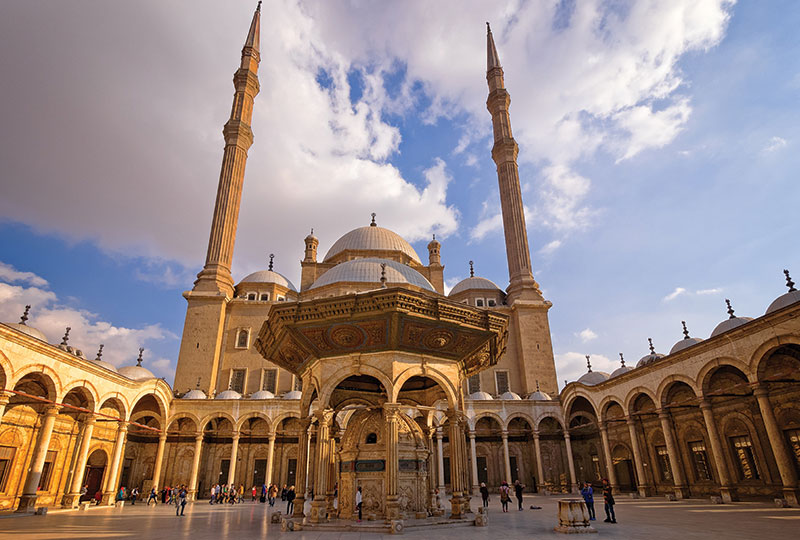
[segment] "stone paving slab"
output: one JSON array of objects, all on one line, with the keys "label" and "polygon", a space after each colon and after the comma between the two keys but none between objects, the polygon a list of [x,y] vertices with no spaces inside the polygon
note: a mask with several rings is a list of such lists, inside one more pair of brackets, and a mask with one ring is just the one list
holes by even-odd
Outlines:
[{"label": "stone paving slab", "polygon": [[[175,539],[210,540],[279,537],[283,540],[379,540],[398,539],[394,535],[363,532],[321,532],[315,531],[281,532],[279,525],[267,523],[268,506],[258,503],[245,503],[234,506],[200,503],[187,505],[185,517],[176,517],[174,507],[136,505],[122,508],[99,508],[84,512],[51,513],[45,516],[19,516],[0,520],[0,539],[33,540]],[[796,537],[800,526],[800,509],[778,509],[770,502],[746,502],[715,506],[704,499],[667,502],[661,498],[637,499],[628,500],[620,498],[616,506],[618,525],[603,523],[602,502],[596,503],[598,521],[592,523],[600,532],[592,538],[664,540],[787,538]],[[438,538],[464,540],[527,540],[542,538],[567,538],[554,532],[558,497],[526,496],[524,503],[526,510],[520,512],[512,508],[509,513],[502,513],[497,500],[490,505],[489,527],[410,529],[402,536],[419,540]],[[542,506],[542,510],[529,510],[530,505]]]}]

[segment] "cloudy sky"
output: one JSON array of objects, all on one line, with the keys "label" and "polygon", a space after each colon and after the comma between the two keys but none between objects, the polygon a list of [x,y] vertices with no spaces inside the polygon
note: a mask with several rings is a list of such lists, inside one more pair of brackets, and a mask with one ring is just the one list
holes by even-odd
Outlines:
[{"label": "cloudy sky", "polygon": [[[535,276],[554,305],[550,313],[559,379],[574,379],[584,371],[584,354],[592,354],[594,369],[614,370],[621,351],[632,364],[647,352],[647,337],[664,353],[681,337],[681,319],[695,336],[706,337],[725,314],[724,298],[730,298],[738,315],[758,316],[783,290],[782,268],[800,273],[797,230],[800,58],[796,30],[800,25],[800,6],[796,2],[531,0],[525,1],[392,2],[267,0],[263,5],[260,80],[234,260],[234,279],[266,266],[267,254],[276,253],[276,269],[298,282],[304,238],[313,226],[323,253],[344,232],[367,223],[374,210],[380,224],[405,236],[423,256],[432,233],[440,239],[448,287],[467,276],[469,259],[475,260],[476,272],[505,287],[508,281],[486,99],[484,21],[491,20],[509,91]],[[71,342],[91,355],[105,342],[104,358],[119,365],[133,362],[141,344],[147,365],[172,382],[185,309],[182,296],[203,264],[222,152],[222,126],[229,116],[232,81],[255,2],[105,2],[101,1],[41,2],[9,0],[0,4],[0,239],[0,320],[15,322],[26,302],[34,305],[31,321],[57,343],[65,326],[73,327]]]}]

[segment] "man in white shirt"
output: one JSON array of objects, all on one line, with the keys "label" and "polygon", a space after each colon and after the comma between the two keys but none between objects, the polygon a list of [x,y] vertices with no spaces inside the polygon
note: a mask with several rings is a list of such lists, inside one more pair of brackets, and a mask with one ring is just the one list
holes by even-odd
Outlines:
[{"label": "man in white shirt", "polygon": [[357,490],[355,501],[356,502],[356,506],[358,510],[358,522],[362,522],[362,488],[359,486]]}]

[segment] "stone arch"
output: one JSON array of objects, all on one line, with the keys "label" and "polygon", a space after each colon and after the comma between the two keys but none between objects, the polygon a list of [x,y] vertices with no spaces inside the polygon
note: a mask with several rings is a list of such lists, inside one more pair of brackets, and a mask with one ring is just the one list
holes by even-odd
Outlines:
[{"label": "stone arch", "polygon": [[95,387],[87,381],[76,381],[70,383],[65,386],[63,395],[61,399],[62,404],[63,402],[73,391],[77,391],[85,397],[87,404],[85,408],[92,412],[92,413],[97,412],[99,406],[98,397],[98,393]]},{"label": "stone arch", "polygon": [[509,414],[504,425],[503,424],[503,429],[507,430],[512,420],[516,418],[520,418],[527,421],[532,430],[536,424],[535,420],[528,413],[517,411]]},{"label": "stone arch", "polygon": [[288,418],[295,418],[300,419],[301,417],[299,413],[295,411],[288,411],[278,415],[269,424],[275,428],[281,425],[282,422]]},{"label": "stone arch", "polygon": [[237,424],[237,422],[232,415],[224,411],[218,410],[203,417],[199,425],[202,432],[205,432],[208,425],[212,420],[219,418],[223,418],[230,422],[231,428],[233,430]]},{"label": "stone arch", "polygon": [[0,388],[6,388],[9,383],[13,373],[13,367],[11,363],[7,357],[1,349],[0,352]]},{"label": "stone arch", "polygon": [[583,389],[575,389],[569,397],[564,403],[563,410],[568,413],[565,415],[569,417],[573,407],[578,400],[582,398],[586,400],[592,409],[594,417],[599,419],[598,408],[588,392]]},{"label": "stone arch", "polygon": [[696,381],[689,377],[681,374],[673,374],[664,378],[660,383],[656,391],[657,401],[655,402],[661,406],[665,405],[670,389],[677,383],[683,383],[691,389],[695,397],[699,397],[701,393],[696,385]]},{"label": "stone arch", "polygon": [[612,407],[617,406],[621,409],[623,416],[625,415],[625,408],[623,405],[624,401],[620,399],[616,396],[606,396],[600,403],[598,408],[600,413],[599,421],[606,421],[610,418],[609,415],[609,411]]},{"label": "stone arch", "polygon": [[[493,412],[489,411],[482,411],[475,416],[471,420],[471,424],[468,420],[469,429],[474,430],[479,420],[483,418],[491,418],[497,422],[498,426],[501,430],[505,429],[506,423],[499,415]],[[446,422],[446,416],[444,420],[440,425],[444,425]]]},{"label": "stone arch", "polygon": [[[748,383],[753,382],[746,371],[741,370],[739,366],[727,363],[721,363],[708,370],[705,374],[702,385],[702,395],[708,397],[713,397],[714,393],[712,387],[716,379],[726,376],[730,378],[738,378],[742,380],[739,382],[747,387],[743,389],[742,396],[752,393]],[[726,394],[732,388],[727,387]]]},{"label": "stone arch", "polygon": [[190,420],[194,424],[196,432],[200,430],[200,419],[195,415],[188,412],[182,412],[172,416],[166,425],[168,431],[172,430],[175,424],[182,419]]},{"label": "stone arch", "polygon": [[766,359],[771,351],[785,345],[800,345],[800,336],[793,334],[781,334],[770,339],[761,344],[751,355],[748,362],[749,372],[755,375],[758,373],[761,363]]},{"label": "stone arch", "polygon": [[741,371],[749,382],[755,382],[755,378],[748,375],[750,368],[746,363],[733,357],[726,356],[713,359],[705,364],[699,371],[695,383],[695,388],[701,389],[704,395],[706,393],[707,385],[710,378],[717,369],[726,366],[732,367]]},{"label": "stone arch", "polygon": [[136,395],[131,401],[132,405],[130,408],[131,412],[135,410],[140,401],[150,396],[154,399],[159,409],[158,413],[163,420],[167,417],[168,409],[168,405],[160,394],[161,393],[153,390],[145,390]]},{"label": "stone arch", "polygon": [[458,400],[457,397],[458,393],[457,390],[446,376],[439,371],[428,366],[424,368],[418,366],[414,366],[408,368],[396,377],[392,386],[391,401],[396,402],[403,385],[413,376],[427,377],[437,382],[444,392],[449,408],[456,408]]},{"label": "stone arch", "polygon": [[637,386],[629,391],[624,400],[624,409],[626,413],[630,415],[632,413],[632,409],[634,402],[639,396],[643,394],[647,396],[652,400],[653,404],[657,407],[658,401],[653,391],[648,388],[641,386]]},{"label": "stone arch", "polygon": [[61,379],[55,371],[46,365],[40,364],[24,366],[14,373],[13,379],[9,381],[8,386],[13,389],[24,378],[29,375],[34,375],[41,379],[41,382],[47,393],[46,399],[58,402],[63,395],[62,388],[63,387]]},{"label": "stone arch", "polygon": [[379,381],[384,387],[388,396],[394,396],[394,391],[393,384],[387,375],[379,369],[367,364],[364,364],[356,366],[352,366],[346,369],[340,371],[325,384],[320,392],[320,404],[324,407],[328,407],[333,393],[337,386],[346,379],[351,376],[367,375],[372,377]]},{"label": "stone arch", "polygon": [[268,427],[268,431],[271,432],[273,431],[273,426],[272,422],[267,414],[257,411],[248,413],[239,418],[238,422],[234,426],[235,431],[239,432],[246,421],[253,418],[259,418],[265,421]]},{"label": "stone arch", "polygon": [[549,420],[553,420],[557,424],[558,428],[563,431],[564,427],[563,419],[562,419],[557,416],[553,414],[545,414],[539,419],[536,425],[536,431],[540,431],[541,426],[544,421]]},{"label": "stone arch", "polygon": [[110,391],[103,395],[98,400],[98,411],[100,411],[107,402],[116,402],[120,405],[117,408],[120,414],[120,420],[128,420],[131,409],[127,399],[125,396],[117,391]]}]

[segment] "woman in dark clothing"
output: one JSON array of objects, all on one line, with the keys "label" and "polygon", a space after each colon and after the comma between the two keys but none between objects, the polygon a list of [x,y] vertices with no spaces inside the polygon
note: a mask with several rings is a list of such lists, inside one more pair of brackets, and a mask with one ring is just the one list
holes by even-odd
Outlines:
[{"label": "woman in dark clothing", "polygon": [[615,516],[614,507],[615,502],[613,497],[612,488],[607,479],[602,479],[603,486],[604,506],[606,517],[605,522],[613,523],[617,523]]},{"label": "woman in dark clothing", "polygon": [[518,510],[521,511],[523,510],[523,491],[526,485],[522,485],[517,479],[514,485],[515,493],[518,503]]},{"label": "woman in dark clothing", "polygon": [[482,482],[480,486],[480,492],[482,497],[483,507],[486,508],[488,507],[489,497],[489,493],[488,489],[485,484],[485,483]]},{"label": "woman in dark clothing", "polygon": [[296,496],[295,491],[295,487],[291,486],[286,492],[287,510],[287,515],[290,516],[292,515],[294,504],[294,500]]}]

